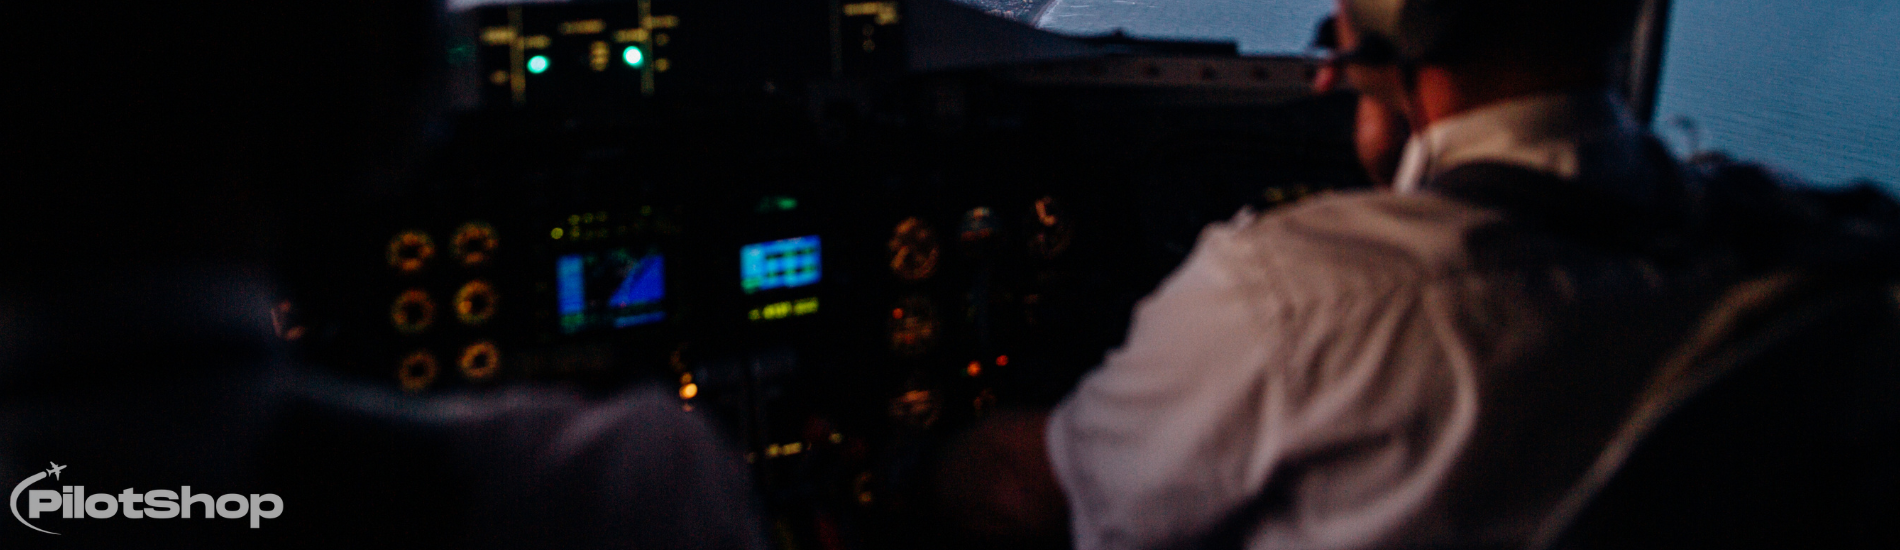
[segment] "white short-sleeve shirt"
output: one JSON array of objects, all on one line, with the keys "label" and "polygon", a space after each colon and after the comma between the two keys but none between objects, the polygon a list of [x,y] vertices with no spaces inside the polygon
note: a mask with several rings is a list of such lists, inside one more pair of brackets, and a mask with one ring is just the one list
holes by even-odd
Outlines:
[{"label": "white short-sleeve shirt", "polygon": [[1642,267],[1616,258],[1531,257],[1509,270],[1475,264],[1468,243],[1473,232],[1499,223],[1499,213],[1417,190],[1419,180],[1468,161],[1514,163],[1573,179],[1580,172],[1611,174],[1641,159],[1640,132],[1608,94],[1580,93],[1527,98],[1483,109],[1433,126],[1409,144],[1399,192],[1334,193],[1265,215],[1246,213],[1206,229],[1186,262],[1138,306],[1128,338],[1057,407],[1047,430],[1050,458],[1069,503],[1077,549],[1196,547],[1218,530],[1238,528],[1248,548],[1362,548],[1520,541],[1594,456],[1648,367],[1591,357],[1617,357],[1620,335],[1594,321],[1640,315],[1617,305],[1643,302]]}]

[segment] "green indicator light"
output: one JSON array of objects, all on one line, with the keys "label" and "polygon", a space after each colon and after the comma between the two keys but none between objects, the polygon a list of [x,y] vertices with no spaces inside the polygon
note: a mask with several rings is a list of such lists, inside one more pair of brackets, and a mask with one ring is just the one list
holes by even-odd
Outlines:
[{"label": "green indicator light", "polygon": [[625,63],[631,67],[638,68],[642,66],[644,62],[644,53],[636,46],[629,46],[624,49],[622,57]]},{"label": "green indicator light", "polygon": [[796,209],[798,204],[797,199],[790,197],[782,197],[777,200],[778,208],[783,211],[788,211]]},{"label": "green indicator light", "polygon": [[540,74],[546,71],[549,67],[550,62],[546,56],[537,55],[528,60],[526,66],[529,72],[535,74]]}]

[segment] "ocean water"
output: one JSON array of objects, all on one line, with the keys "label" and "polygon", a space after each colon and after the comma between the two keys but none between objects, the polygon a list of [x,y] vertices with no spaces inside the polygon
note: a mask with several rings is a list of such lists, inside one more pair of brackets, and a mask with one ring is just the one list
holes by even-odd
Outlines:
[{"label": "ocean water", "polygon": [[[1900,196],[1900,0],[1674,0],[1657,106],[1656,131],[1682,155],[1697,150],[1719,150],[1741,158],[1762,161],[1823,186],[1870,178]],[[1317,23],[1334,9],[1334,0],[1044,0],[1031,18],[1038,27],[1065,33],[1100,34],[1119,29],[1138,37],[1235,40],[1244,53],[1277,54],[1304,52]],[[1014,6],[1029,0],[964,0],[973,4],[1010,2]]]},{"label": "ocean water", "polygon": [[[1882,183],[1890,193],[1900,194],[1900,0],[1674,0],[1654,126],[1681,153],[1693,147],[1726,152],[1741,158],[1763,160],[1823,186],[1863,178]],[[1682,131],[1685,119],[1697,130]]]}]

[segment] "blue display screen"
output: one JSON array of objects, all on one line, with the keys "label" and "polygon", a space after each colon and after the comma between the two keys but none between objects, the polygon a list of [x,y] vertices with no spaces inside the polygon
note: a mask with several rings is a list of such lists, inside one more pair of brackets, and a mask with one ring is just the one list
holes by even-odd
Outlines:
[{"label": "blue display screen", "polygon": [[820,238],[814,235],[747,245],[742,247],[740,253],[741,287],[748,294],[773,289],[801,287],[817,283],[821,277]]},{"label": "blue display screen", "polygon": [[621,328],[657,322],[666,318],[662,303],[665,294],[664,271],[664,257],[656,250],[649,250],[644,254],[636,254],[624,248],[600,252],[563,255],[557,258],[555,266],[556,302],[562,332],[570,334],[596,328]]}]

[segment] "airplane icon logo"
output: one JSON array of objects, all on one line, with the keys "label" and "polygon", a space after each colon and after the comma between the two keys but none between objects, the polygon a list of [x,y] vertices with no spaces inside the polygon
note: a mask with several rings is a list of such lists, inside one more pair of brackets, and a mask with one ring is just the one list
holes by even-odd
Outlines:
[{"label": "airplane icon logo", "polygon": [[[57,480],[68,466],[49,461],[50,468],[32,474],[15,486],[8,498],[8,508],[17,521],[35,531],[52,535],[59,535],[30,523],[29,518],[38,520],[44,512],[53,512],[56,517],[71,519],[85,518],[104,519],[122,516],[133,519],[149,518],[166,519],[181,517],[191,519],[190,505],[193,500],[202,500],[212,507],[206,510],[205,518],[219,517],[234,519],[248,513],[252,530],[260,527],[260,520],[277,518],[283,513],[283,499],[275,494],[252,494],[247,502],[240,494],[219,495],[214,499],[209,495],[195,495],[188,484],[176,490],[147,491],[142,495],[132,489],[127,489],[115,499],[119,505],[103,510],[85,507],[85,502],[99,498],[112,499],[111,494],[95,494],[82,499],[86,489],[82,486],[63,487],[59,490],[29,488],[50,476]],[[27,514],[23,516],[20,504],[23,495],[27,497]],[[237,502],[242,509],[233,513],[229,507],[231,502]],[[148,505],[142,512],[136,506],[140,501]],[[168,506],[172,511],[169,515],[162,512]],[[217,501],[225,501],[224,507],[217,507]]]},{"label": "airplane icon logo", "polygon": [[[24,525],[36,531],[49,534],[58,535],[56,533],[42,529],[29,523],[20,514],[17,503],[22,492],[26,491],[29,486],[45,478],[50,474],[58,480],[60,473],[67,467],[53,462],[49,462],[52,468],[30,476],[15,487],[10,495],[8,504],[13,516]],[[52,491],[35,491],[35,493],[55,493]],[[57,496],[52,496],[51,500],[59,500]]]}]

